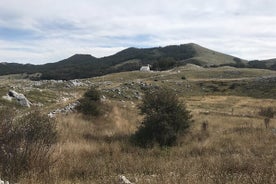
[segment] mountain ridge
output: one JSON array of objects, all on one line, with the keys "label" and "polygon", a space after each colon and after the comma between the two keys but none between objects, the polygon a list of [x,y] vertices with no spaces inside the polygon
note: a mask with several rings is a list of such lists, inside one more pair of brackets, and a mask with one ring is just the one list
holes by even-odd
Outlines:
[{"label": "mountain ridge", "polygon": [[112,55],[99,58],[97,58],[89,54],[76,54],[60,61],[52,63],[48,63],[40,65],[11,63],[0,63],[0,75],[24,73],[32,74],[40,72],[39,79],[64,79],[66,80],[80,78],[86,78],[108,74],[117,72],[137,70],[143,65],[150,64],[154,70],[166,70],[178,66],[190,63],[205,67],[215,67],[229,65],[228,66],[261,68],[276,69],[276,59],[267,60],[263,62],[257,60],[252,62],[206,48],[194,43],[187,43],[189,44],[171,45],[163,47],[139,48],[131,47],[118,52]]}]

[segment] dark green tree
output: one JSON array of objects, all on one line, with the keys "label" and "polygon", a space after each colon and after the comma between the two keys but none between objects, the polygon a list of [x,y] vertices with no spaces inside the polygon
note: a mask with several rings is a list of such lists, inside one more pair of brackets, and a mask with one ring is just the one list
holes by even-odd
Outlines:
[{"label": "dark green tree", "polygon": [[184,104],[179,100],[176,94],[169,89],[165,88],[160,88],[152,90],[146,92],[140,107],[141,113],[145,115],[144,119],[141,125],[137,131],[133,136],[133,141],[138,145],[144,147],[150,147],[157,143],[161,146],[171,146],[175,144],[178,137],[182,134],[186,132],[192,122],[192,117],[190,113],[186,108]]}]

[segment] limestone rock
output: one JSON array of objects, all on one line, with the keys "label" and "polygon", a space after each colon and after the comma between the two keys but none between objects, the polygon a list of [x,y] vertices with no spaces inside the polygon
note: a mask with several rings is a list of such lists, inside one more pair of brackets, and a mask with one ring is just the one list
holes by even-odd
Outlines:
[{"label": "limestone rock", "polygon": [[8,94],[5,96],[2,97],[5,99],[11,101],[13,99],[14,99],[22,106],[26,107],[30,107],[32,104],[23,94],[15,92],[14,90],[9,90]]},{"label": "limestone rock", "polygon": [[120,174],[119,179],[120,184],[134,184],[130,182],[125,176],[121,175]]},{"label": "limestone rock", "polygon": [[74,112],[76,107],[81,103],[78,101],[71,103],[64,107],[59,109],[57,109],[49,113],[48,114],[49,117],[53,118],[58,114],[68,114]]}]

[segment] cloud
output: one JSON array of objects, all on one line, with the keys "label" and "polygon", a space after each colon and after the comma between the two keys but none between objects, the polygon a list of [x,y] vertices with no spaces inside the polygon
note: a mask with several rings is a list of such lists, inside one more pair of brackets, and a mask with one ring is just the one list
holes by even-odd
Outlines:
[{"label": "cloud", "polygon": [[0,60],[10,62],[37,63],[54,62],[65,58],[76,53],[87,53],[99,57],[112,54],[128,47],[143,47],[164,46],[170,44],[179,44],[193,42],[212,49],[247,59],[263,59],[275,57],[273,49],[276,45],[276,14],[275,10],[276,2],[272,0],[254,0],[250,1],[234,0],[212,0],[208,1],[196,0],[175,0],[171,2],[164,0],[142,0],[138,1],[120,0],[80,0],[76,1],[72,0],[27,0],[23,1],[13,0],[2,0],[0,4]]}]

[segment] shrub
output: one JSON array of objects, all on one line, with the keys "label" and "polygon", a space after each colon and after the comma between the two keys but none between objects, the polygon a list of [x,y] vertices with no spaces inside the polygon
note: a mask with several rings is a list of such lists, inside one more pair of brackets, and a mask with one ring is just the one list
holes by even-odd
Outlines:
[{"label": "shrub", "polygon": [[94,88],[90,88],[84,95],[84,98],[86,98],[92,101],[100,101],[100,92]]},{"label": "shrub", "polygon": [[275,109],[274,111],[273,107],[262,107],[259,112],[259,115],[265,117],[264,120],[264,124],[266,128],[269,128],[270,120],[270,119],[274,117],[275,113]]},{"label": "shrub", "polygon": [[143,99],[142,104],[140,107],[141,113],[145,115],[145,117],[141,125],[137,131],[133,136],[133,140],[137,145],[145,147],[150,147],[157,143],[161,146],[171,146],[175,144],[178,137],[186,131],[189,127],[192,121],[191,119],[192,117],[189,111],[187,111],[185,106],[179,100],[175,93],[170,90],[166,88],[161,88],[147,91]]},{"label": "shrub", "polygon": [[262,107],[259,112],[259,115],[262,116],[266,117],[267,118],[273,118],[275,113],[275,112],[273,108],[274,107],[264,107],[266,108]]},{"label": "shrub", "polygon": [[53,162],[51,158],[53,152],[52,145],[56,143],[57,139],[57,135],[56,126],[55,122],[47,116],[43,115],[38,112],[33,112],[16,120],[13,112],[8,110],[0,110],[1,119],[0,124],[0,167],[1,175],[6,179],[13,182],[17,181],[20,176],[31,172],[40,174],[44,173],[48,173]]},{"label": "shrub", "polygon": [[89,89],[79,101],[80,101],[80,103],[77,107],[76,109],[81,113],[87,116],[97,116],[101,114],[101,107],[100,96],[100,92],[97,90],[93,88]]}]

